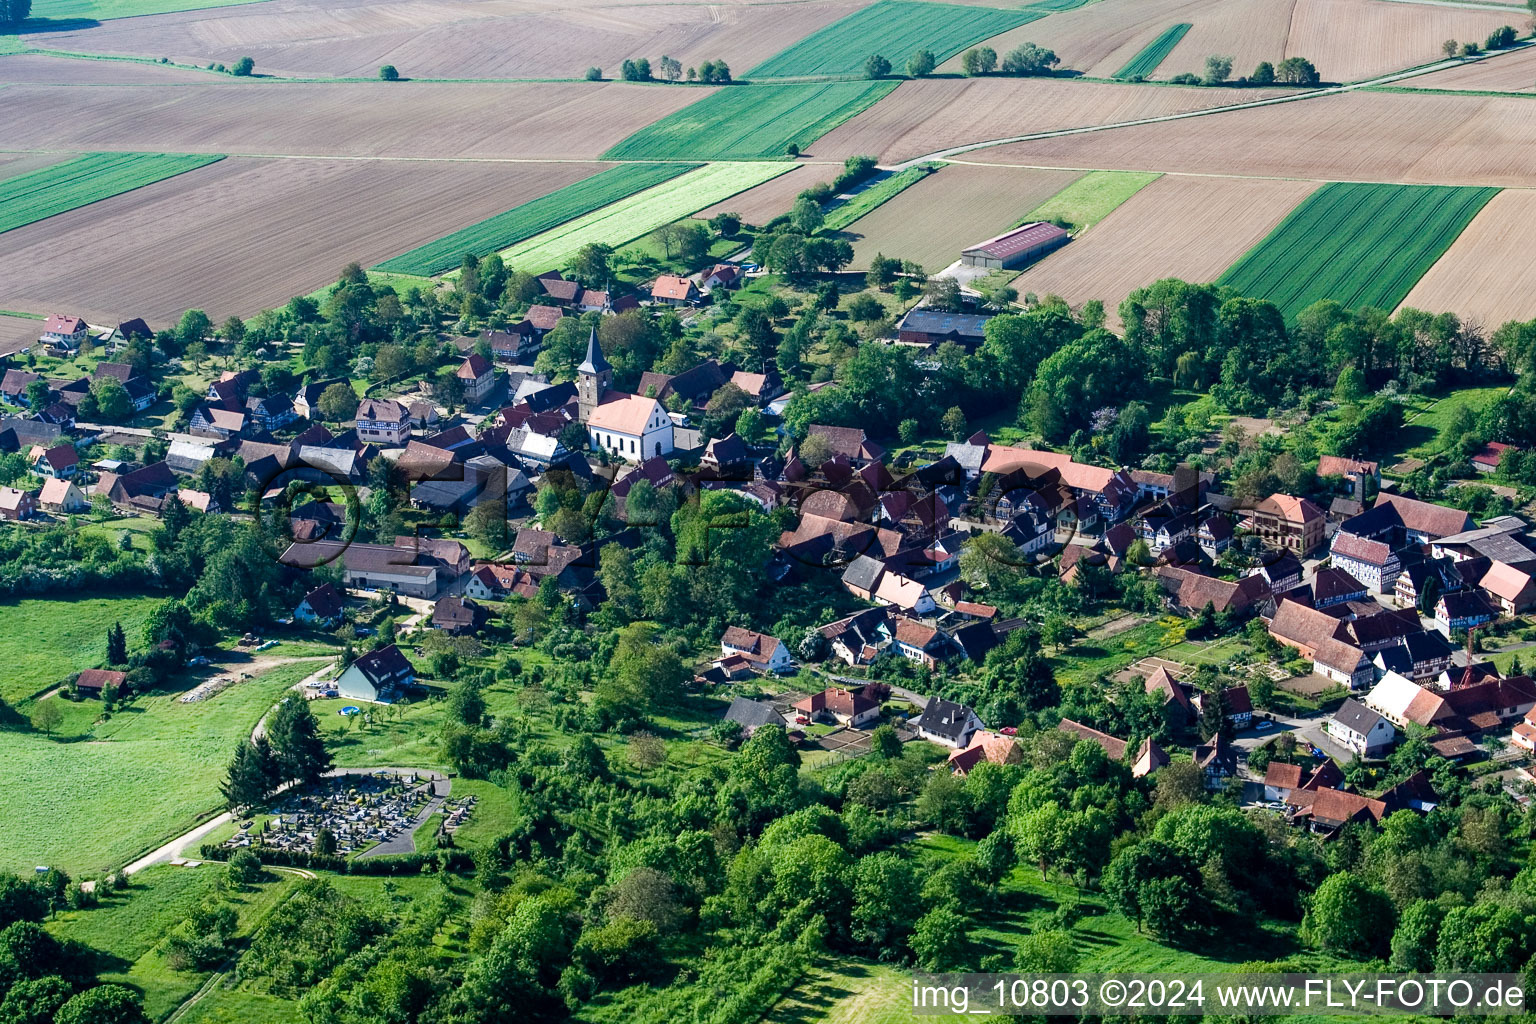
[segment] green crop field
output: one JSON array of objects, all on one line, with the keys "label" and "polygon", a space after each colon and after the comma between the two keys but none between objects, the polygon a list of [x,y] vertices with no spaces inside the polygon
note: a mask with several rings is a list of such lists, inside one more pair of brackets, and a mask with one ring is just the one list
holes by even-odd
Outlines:
[{"label": "green crop field", "polygon": [[[73,874],[105,871],[121,865],[194,824],[197,817],[220,807],[219,783],[234,747],[286,689],[315,670],[318,662],[306,661],[281,666],[255,680],[239,683],[207,701],[183,704],[176,693],[139,697],[105,722],[60,740],[35,732],[6,732],[0,746],[0,776],[7,781],[0,809],[7,828],[0,829],[0,871],[30,871],[34,865],[58,865]],[[100,710],[93,700],[88,710]]]},{"label": "green crop field", "polygon": [[838,21],[778,53],[747,73],[753,79],[862,73],[865,61],[871,54],[882,54],[899,73],[911,55],[925,49],[932,51],[939,64],[963,48],[1045,16],[1043,11],[1001,9],[899,0],[883,0]]},{"label": "green crop field", "polygon": [[1149,79],[1193,25],[1186,23],[1179,23],[1171,26],[1134,56],[1131,60],[1112,76],[1117,79]]},{"label": "green crop field", "polygon": [[124,153],[94,153],[35,171],[0,180],[0,232],[7,231],[222,160],[222,155],[191,155]]},{"label": "green crop field", "polygon": [[106,655],[106,630],[117,622],[122,622],[131,650],[139,647],[143,623],[162,596],[133,596],[62,598],[31,598],[0,603],[0,613],[7,627],[0,631],[0,664],[6,667],[0,678],[0,698],[15,705],[75,672],[102,664]]},{"label": "green crop field", "polygon": [[777,84],[724,88],[652,124],[614,146],[602,158],[616,160],[748,160],[781,157],[792,142],[804,150],[817,139],[888,95],[900,83],[889,80],[821,83]]},{"label": "green crop field", "polygon": [[582,246],[595,242],[613,246],[625,244],[671,222],[740,193],[791,169],[791,164],[779,162],[760,163],[714,163],[579,217],[503,251],[502,255],[511,266],[533,274],[560,267]]},{"label": "green crop field", "polygon": [[931,173],[920,167],[912,167],[878,181],[854,195],[851,199],[830,211],[825,218],[824,229],[832,231],[843,230]]},{"label": "green crop field", "polygon": [[260,0],[37,0],[32,5],[30,16],[32,20],[47,19],[59,20],[82,19],[104,20],[241,5],[256,2]]},{"label": "green crop field", "polygon": [[1092,171],[1077,179],[1028,214],[1020,223],[1057,220],[1067,223],[1074,234],[1079,234],[1097,223],[1137,192],[1159,177],[1156,172]]},{"label": "green crop field", "polygon": [[1218,282],[1232,287],[1240,295],[1270,300],[1290,319],[1317,300],[1331,299],[1351,308],[1367,305],[1392,311],[1499,189],[1450,186],[1402,185],[1334,182],[1312,193],[1267,236],[1224,273]]},{"label": "green crop field", "polygon": [[613,167],[412,250],[379,265],[378,270],[417,275],[437,274],[457,266],[467,252],[481,257],[519,243],[559,225],[678,176],[698,166],[684,163],[630,164]]}]

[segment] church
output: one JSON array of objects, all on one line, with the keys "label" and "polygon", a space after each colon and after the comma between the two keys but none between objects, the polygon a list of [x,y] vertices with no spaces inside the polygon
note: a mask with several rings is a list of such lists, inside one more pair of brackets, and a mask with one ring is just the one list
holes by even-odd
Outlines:
[{"label": "church", "polygon": [[591,448],[604,450],[629,462],[639,463],[649,458],[668,455],[673,451],[673,422],[665,409],[657,399],[612,390],[612,368],[600,349],[594,328],[590,336],[585,360],[578,369],[577,388],[580,421],[587,427]]}]

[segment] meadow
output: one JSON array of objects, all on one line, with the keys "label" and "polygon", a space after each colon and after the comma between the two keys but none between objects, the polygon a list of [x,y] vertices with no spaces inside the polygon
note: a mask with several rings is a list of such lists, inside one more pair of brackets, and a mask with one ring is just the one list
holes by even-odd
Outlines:
[{"label": "meadow", "polygon": [[429,276],[456,267],[467,252],[482,257],[515,244],[694,169],[696,165],[673,163],[665,164],[627,164],[608,169],[421,246],[378,265],[381,271]]},{"label": "meadow", "polygon": [[1063,220],[1074,235],[1080,234],[1107,216],[1123,203],[1159,177],[1157,173],[1143,172],[1094,171],[1080,177],[1030,212],[1021,222]]},{"label": "meadow", "polygon": [[159,843],[175,836],[221,805],[218,784],[231,752],[284,691],[314,670],[317,663],[307,661],[282,666],[254,680],[239,683],[207,701],[183,705],[172,692],[140,697],[82,735],[53,740],[37,732],[8,733],[0,747],[0,775],[8,781],[2,811],[8,827],[0,831],[0,870],[29,870],[37,864],[57,865],[76,875],[103,872],[120,866]]},{"label": "meadow", "polygon": [[131,650],[139,648],[143,623],[149,614],[164,598],[150,595],[126,595],[109,597],[33,598],[0,602],[0,614],[6,625],[0,632],[0,664],[6,667],[0,678],[0,698],[14,705],[60,682],[71,673],[103,664],[106,654],[106,632],[113,624],[121,621]]},{"label": "meadow", "polygon": [[4,232],[207,165],[223,158],[218,155],[189,155],[134,153],[94,153],[18,176],[0,180],[0,232]]},{"label": "meadow", "polygon": [[34,0],[31,11],[31,18],[65,21],[76,19],[92,19],[96,20],[117,19],[239,5],[258,2],[256,0]]},{"label": "meadow", "polygon": [[763,62],[746,74],[748,78],[774,78],[861,73],[867,56],[881,53],[899,73],[910,55],[922,49],[931,50],[940,63],[972,43],[979,42],[1045,16],[1046,12],[893,0],[884,0],[842,19]]},{"label": "meadow", "polygon": [[582,246],[594,242],[616,247],[637,239],[657,228],[751,188],[793,168],[789,163],[715,163],[638,193],[535,236],[502,252],[504,259],[514,268],[534,273],[560,267]]},{"label": "meadow", "polygon": [[1136,80],[1150,78],[1192,27],[1191,23],[1181,23],[1170,26],[1115,73],[1112,77],[1122,80]]},{"label": "meadow", "polygon": [[863,189],[828,213],[823,224],[824,230],[839,231],[851,225],[933,172],[921,167],[912,167],[884,178]]},{"label": "meadow", "polygon": [[1367,305],[1392,311],[1499,189],[1487,188],[1333,182],[1324,186],[1303,201],[1273,232],[1224,273],[1219,281],[1242,295],[1270,300],[1290,319],[1315,301],[1331,298],[1350,308]]},{"label": "meadow", "polygon": [[773,84],[724,88],[643,128],[608,150],[601,158],[615,160],[746,160],[782,157],[791,143],[804,150],[816,140],[888,95],[900,83],[891,80],[800,84]]}]

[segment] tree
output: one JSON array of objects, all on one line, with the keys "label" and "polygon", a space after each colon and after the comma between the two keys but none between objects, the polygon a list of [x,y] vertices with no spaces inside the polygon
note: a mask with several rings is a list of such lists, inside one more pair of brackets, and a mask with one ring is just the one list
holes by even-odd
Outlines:
[{"label": "tree", "polygon": [[1224,55],[1211,55],[1206,58],[1202,84],[1208,86],[1218,85],[1226,81],[1231,75],[1233,63],[1233,57]]},{"label": "tree", "polygon": [[808,236],[814,233],[822,227],[825,218],[820,204],[814,199],[808,196],[802,195],[796,199],[790,214],[791,221],[799,232]]},{"label": "tree", "polygon": [[622,62],[620,77],[625,81],[647,81],[652,79],[651,71],[648,59],[644,58],[637,59],[627,59]]},{"label": "tree", "polygon": [[230,858],[227,869],[229,880],[237,886],[252,885],[260,881],[264,874],[264,868],[258,856],[249,849],[239,849]]},{"label": "tree", "polygon": [[895,961],[903,955],[905,944],[914,926],[916,901],[909,897],[918,887],[914,867],[895,853],[885,852],[862,857],[854,864],[851,924],[851,938],[868,954],[882,960]]},{"label": "tree", "polygon": [[1457,55],[1460,45],[1457,40],[1452,38],[1444,41],[1441,47],[1442,51],[1447,58],[1453,58]]},{"label": "tree", "polygon": [[72,997],[59,1009],[54,1018],[54,1024],[148,1024],[149,1020],[141,1007],[137,993],[125,986],[110,984],[89,988]]},{"label": "tree", "polygon": [[231,74],[238,77],[249,77],[253,74],[254,68],[254,59],[249,56],[243,56],[235,63],[231,69]]},{"label": "tree", "polygon": [[1361,958],[1377,956],[1386,952],[1396,915],[1394,907],[1385,892],[1348,871],[1340,871],[1329,876],[1319,885],[1309,900],[1302,925],[1303,938],[1323,949]]},{"label": "tree", "polygon": [[1498,50],[1505,49],[1513,45],[1517,38],[1516,30],[1511,26],[1505,25],[1491,33],[1486,40],[1485,48],[1489,50]]},{"label": "tree", "polygon": [[0,24],[11,26],[19,26],[26,21],[30,14],[32,0],[0,0]]},{"label": "tree", "polygon": [[940,972],[959,969],[966,962],[969,944],[966,932],[966,919],[949,905],[935,907],[917,920],[910,942],[918,967],[923,971]]},{"label": "tree", "polygon": [[40,412],[48,406],[51,396],[51,388],[45,379],[38,379],[29,383],[24,393],[26,406],[30,409]]},{"label": "tree", "polygon": [[1026,936],[1017,949],[1013,965],[1015,970],[1030,973],[1072,973],[1076,971],[1080,961],[1070,932],[1058,929],[1040,929]]},{"label": "tree", "polygon": [[1276,67],[1275,74],[1276,83],[1311,86],[1319,83],[1320,77],[1316,69],[1311,62],[1299,57],[1292,57],[1284,60]]},{"label": "tree", "polygon": [[0,1002],[0,1020],[12,1024],[52,1024],[58,1011],[74,994],[76,987],[63,978],[53,975],[15,982]]},{"label": "tree", "polygon": [[963,410],[958,406],[952,406],[946,411],[941,419],[940,424],[945,433],[955,441],[959,441],[964,437],[967,426],[967,421]]},{"label": "tree", "polygon": [[893,727],[888,724],[881,724],[870,733],[871,747],[872,754],[877,758],[885,760],[895,760],[901,758],[902,744]]},{"label": "tree", "polygon": [[908,59],[906,67],[907,76],[912,78],[923,77],[932,74],[937,64],[935,56],[931,50],[924,49],[916,52]]},{"label": "tree", "polygon": [[607,287],[613,275],[611,265],[612,247],[596,242],[583,245],[569,260],[566,269],[572,276],[586,287],[593,288]]},{"label": "tree", "polygon": [[800,146],[794,142],[790,142],[786,147],[785,153],[792,158],[799,158],[801,151]]},{"label": "tree", "polygon": [[997,67],[997,56],[996,51],[989,47],[978,47],[966,51],[962,58],[962,66],[966,75],[975,76],[992,73]]},{"label": "tree", "polygon": [[399,73],[395,66],[391,64],[387,64],[380,67],[379,72],[379,76],[380,80],[388,82],[394,82],[400,79]]},{"label": "tree", "polygon": [[107,663],[113,665],[126,664],[128,660],[126,635],[120,622],[116,622],[107,632]]},{"label": "tree", "polygon": [[740,233],[742,226],[742,217],[739,213],[725,212],[716,215],[708,220],[709,228],[724,238],[733,238]]},{"label": "tree", "polygon": [[1006,73],[1027,76],[1033,76],[1049,74],[1051,69],[1060,63],[1058,56],[1051,50],[1026,42],[1008,53],[1002,60],[1002,70]]},{"label": "tree", "polygon": [[49,736],[62,724],[63,716],[56,698],[38,701],[31,713],[30,720],[34,728],[45,732]]},{"label": "tree", "polygon": [[1267,61],[1261,61],[1249,77],[1249,84],[1265,86],[1273,84],[1275,77],[1275,72],[1273,64]]},{"label": "tree", "polygon": [[333,767],[316,721],[307,701],[294,694],[284,698],[270,715],[267,730],[267,735],[278,774],[281,778],[306,783],[314,782]]},{"label": "tree", "polygon": [[245,740],[238,744],[220,789],[230,810],[253,807],[262,803],[273,788],[277,773],[268,743],[262,738],[255,741]]},{"label": "tree", "polygon": [[322,393],[317,403],[317,409],[323,421],[337,423],[353,419],[359,404],[358,396],[350,384],[339,382],[327,387]]},{"label": "tree", "polygon": [[588,68],[585,74],[585,80],[590,81],[601,81],[603,76],[602,68],[593,66]]},{"label": "tree", "polygon": [[103,377],[94,381],[90,387],[90,394],[94,398],[97,409],[97,417],[106,422],[119,422],[129,417],[132,411],[132,402],[123,384],[114,377]]},{"label": "tree", "polygon": [[888,59],[879,54],[871,54],[866,60],[864,66],[865,77],[869,79],[878,79],[888,76],[891,72],[891,65]]}]

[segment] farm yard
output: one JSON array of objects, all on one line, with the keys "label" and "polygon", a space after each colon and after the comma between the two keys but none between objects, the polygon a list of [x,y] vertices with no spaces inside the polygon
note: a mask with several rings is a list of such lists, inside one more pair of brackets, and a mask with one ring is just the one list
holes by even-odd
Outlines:
[{"label": "farm yard", "polygon": [[[45,311],[65,307],[106,320],[129,309],[156,325],[174,323],[184,309],[195,307],[247,316],[334,281],[340,268],[353,259],[369,266],[590,175],[599,167],[588,163],[513,164],[481,162],[274,160],[232,159],[0,236],[0,274],[5,308]],[[128,237],[158,255],[149,267],[121,257],[120,240]],[[59,231],[69,232],[76,246],[58,246]],[[365,203],[370,215],[358,216],[358,203]]]},{"label": "farm yard", "polygon": [[1020,293],[1057,294],[1074,305],[1091,298],[1104,301],[1110,329],[1119,330],[1118,306],[1128,293],[1165,276],[1193,282],[1212,281],[1261,239],[1317,186],[1313,182],[1165,175],[1135,194],[1097,226],[1032,267],[1011,283]]},{"label": "farm yard", "polygon": [[243,82],[229,79],[211,84],[184,84],[148,91],[142,86],[9,86],[0,116],[0,139],[26,139],[33,150],[110,150],[330,157],[387,157],[536,160],[591,160],[642,125],[709,96],[705,88],[666,88],[620,83],[337,83]]},{"label": "farm yard", "polygon": [[859,81],[816,84],[767,84],[718,90],[689,106],[647,126],[611,148],[602,156],[611,160],[743,160],[780,157],[792,142],[807,152],[813,142],[893,91],[896,81]]},{"label": "farm yard", "polygon": [[431,276],[458,265],[466,252],[481,257],[523,241],[568,221],[692,170],[694,165],[678,164],[630,164],[612,167],[408,252],[385,262],[377,268],[382,271]]},{"label": "farm yard", "polygon": [[630,242],[661,226],[747,190],[791,169],[786,163],[718,163],[707,166],[573,220],[501,252],[508,264],[534,274],[563,266],[566,260],[585,244],[597,242],[615,247]]},{"label": "farm yard", "polygon": [[221,156],[187,156],[141,153],[95,153],[26,173],[0,178],[0,233],[4,232],[201,167],[218,160]]},{"label": "farm yard", "polygon": [[1536,319],[1536,266],[1530,258],[1530,237],[1536,222],[1536,191],[1507,189],[1494,196],[1403,299],[1402,306],[1434,311],[1453,310],[1465,319],[1475,318],[1490,329],[1509,320]]},{"label": "farm yard", "polygon": [[[483,78],[530,79],[577,78],[593,64],[615,76],[622,59],[667,53],[688,64],[722,58],[740,73],[866,5],[870,0],[829,0],[812,4],[690,3],[667,4],[575,2],[556,6],[513,0],[445,0],[426,5],[413,0],[353,0],[341,6],[321,0],[266,0],[262,3],[109,22],[28,35],[30,46],[76,52],[162,57],[199,65],[251,55],[262,72],[290,76],[375,78],[379,64],[389,60],[410,78],[470,79]],[[214,8],[213,3],[197,2],[197,8]],[[168,0],[167,6],[193,6]]]},{"label": "farm yard", "polygon": [[[1147,87],[1129,84],[1074,82],[1060,79],[988,77],[903,82],[892,95],[818,140],[812,155],[824,159],[840,159],[867,152],[887,163],[899,163],[962,144],[1043,131],[1103,124],[1221,106],[1276,94],[1268,90],[1251,89]],[[964,159],[991,160],[997,149],[965,154]]]},{"label": "farm yard", "polygon": [[915,261],[932,273],[958,260],[962,248],[1001,233],[1023,219],[1029,211],[1068,185],[1080,175],[1071,171],[1040,171],[950,163],[937,173],[916,183],[846,229],[854,238],[855,268],[866,268],[877,253]]},{"label": "farm yard", "polygon": [[1349,308],[1364,306],[1392,310],[1498,190],[1487,188],[1329,183],[1310,195],[1269,235],[1223,274],[1219,282],[1233,288],[1237,294],[1271,301],[1290,319],[1317,300],[1332,299]]},{"label": "farm yard", "polygon": [[1188,23],[1180,23],[1171,26],[1139,52],[1125,65],[1116,72],[1112,77],[1123,80],[1136,80],[1152,78],[1163,61],[1173,50],[1192,26]]},{"label": "farm yard", "polygon": [[872,54],[883,54],[899,72],[910,55],[922,49],[931,50],[940,63],[969,45],[995,36],[1043,16],[1035,12],[906,0],[882,0],[842,19],[751,69],[746,77],[754,79],[862,74],[865,59]]}]

